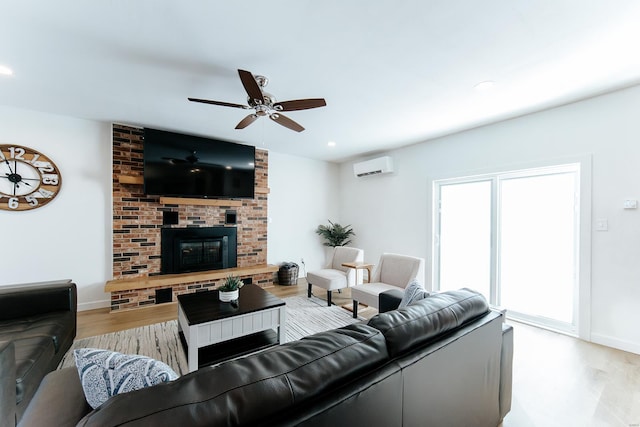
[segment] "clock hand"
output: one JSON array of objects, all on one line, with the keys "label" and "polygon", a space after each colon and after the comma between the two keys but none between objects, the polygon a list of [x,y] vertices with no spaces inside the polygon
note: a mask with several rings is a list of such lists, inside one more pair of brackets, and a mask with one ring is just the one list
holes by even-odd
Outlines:
[{"label": "clock hand", "polygon": [[15,185],[17,188],[20,188],[20,183],[22,183],[29,187],[33,187],[29,183],[24,181],[19,181],[21,182],[16,182]]},{"label": "clock hand", "polygon": [[12,174],[14,173],[11,168],[11,166],[8,160],[8,159],[5,158],[4,160],[7,165],[9,168],[10,173]]}]

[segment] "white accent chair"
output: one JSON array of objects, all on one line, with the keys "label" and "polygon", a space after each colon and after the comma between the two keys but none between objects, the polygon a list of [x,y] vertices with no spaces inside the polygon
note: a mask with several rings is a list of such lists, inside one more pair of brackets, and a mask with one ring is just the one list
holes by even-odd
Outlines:
[{"label": "white accent chair", "polygon": [[329,261],[323,269],[307,273],[306,279],[308,284],[308,297],[311,297],[312,285],[327,289],[327,302],[330,307],[331,303],[332,290],[337,290],[356,285],[357,274],[355,269],[349,268],[342,266],[343,263],[352,262],[362,262],[364,258],[364,250],[356,248],[340,246],[334,248]]},{"label": "white accent chair", "polygon": [[424,284],[425,274],[425,259],[411,256],[388,253],[381,254],[381,256],[378,264],[369,282],[351,288],[351,293],[353,301],[353,317],[357,319],[357,312],[359,303],[379,309],[379,294],[386,291],[395,289],[403,292],[405,288],[414,278]]}]

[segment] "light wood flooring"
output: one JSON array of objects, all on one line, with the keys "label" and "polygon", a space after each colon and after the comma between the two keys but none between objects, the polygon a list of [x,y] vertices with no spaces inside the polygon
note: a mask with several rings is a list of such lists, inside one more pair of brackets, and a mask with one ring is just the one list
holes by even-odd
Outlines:
[{"label": "light wood flooring", "polygon": [[[508,322],[514,326],[514,348],[513,397],[512,409],[503,422],[503,427],[618,427],[640,426],[640,355],[633,354],[586,342],[571,337],[515,322]],[[177,318],[177,303],[169,303],[135,310],[111,314],[108,309],[89,310],[78,313],[78,339],[169,320]],[[267,290],[280,297],[306,295],[306,283],[302,278],[297,286],[275,286]],[[349,290],[339,293],[333,292],[333,301],[337,306],[351,303]],[[324,290],[313,287],[314,295],[324,299],[326,294]],[[373,308],[358,311],[367,318],[376,312]]]}]

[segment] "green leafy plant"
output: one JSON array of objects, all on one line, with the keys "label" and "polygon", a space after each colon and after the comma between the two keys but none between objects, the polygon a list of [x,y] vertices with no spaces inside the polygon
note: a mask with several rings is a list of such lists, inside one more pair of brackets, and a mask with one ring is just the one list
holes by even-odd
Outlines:
[{"label": "green leafy plant", "polygon": [[326,241],[323,245],[333,247],[340,246],[344,246],[351,243],[350,236],[356,236],[351,226],[352,225],[343,226],[337,223],[334,223],[329,220],[329,226],[321,225],[316,229],[316,233],[324,238]]},{"label": "green leafy plant", "polygon": [[224,284],[217,289],[220,291],[225,292],[229,292],[237,290],[241,288],[244,284],[240,278],[236,276],[231,276],[230,274],[225,280]]}]

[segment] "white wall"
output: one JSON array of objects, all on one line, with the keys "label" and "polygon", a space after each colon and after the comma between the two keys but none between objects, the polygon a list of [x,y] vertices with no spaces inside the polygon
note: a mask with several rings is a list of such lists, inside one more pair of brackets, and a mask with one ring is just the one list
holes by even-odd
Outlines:
[{"label": "white wall", "polygon": [[58,195],[51,203],[32,211],[14,212],[0,210],[0,227],[2,231],[0,245],[0,261],[1,265],[0,286],[4,285],[60,279],[72,279],[78,286],[79,310],[108,305],[109,297],[103,291],[105,283],[111,276],[111,124],[101,123],[0,106],[0,144],[14,144],[26,146],[42,152],[55,162],[62,174],[62,186]]},{"label": "white wall", "polygon": [[338,223],[342,220],[338,217],[339,207],[338,165],[269,151],[269,184],[270,190],[268,208],[269,223],[268,228],[268,263],[275,264],[290,261],[300,265],[299,276],[303,277],[305,272],[300,260],[304,258],[307,271],[321,268],[325,263],[326,252],[321,239],[315,232],[318,225],[327,223],[328,219]]},{"label": "white wall", "polygon": [[640,121],[637,113],[640,109],[640,86],[555,109],[488,126],[389,152],[394,160],[397,172],[390,176],[377,176],[357,179],[353,177],[351,161],[341,165],[341,217],[351,219],[358,235],[356,244],[365,250],[365,259],[375,263],[383,251],[406,253],[426,257],[428,266],[427,279],[431,277],[432,242],[431,227],[432,216],[431,199],[432,180],[444,177],[463,176],[493,169],[518,168],[526,164],[586,155],[592,156],[592,219],[607,218],[609,223],[609,232],[591,232],[591,337],[593,341],[640,354],[640,270],[640,210],[622,210],[625,198],[640,199]]}]

